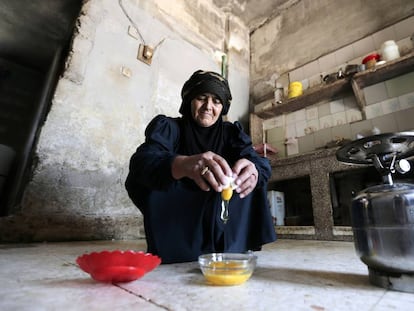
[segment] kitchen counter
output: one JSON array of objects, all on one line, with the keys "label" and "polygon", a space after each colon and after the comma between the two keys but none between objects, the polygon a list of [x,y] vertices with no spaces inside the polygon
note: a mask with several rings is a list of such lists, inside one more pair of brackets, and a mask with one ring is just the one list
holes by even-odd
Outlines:
[{"label": "kitchen counter", "polygon": [[225,287],[210,286],[206,284],[196,262],[166,265],[161,265],[140,279],[129,283],[115,284],[98,283],[93,280],[75,264],[76,257],[86,252],[120,249],[145,250],[145,240],[136,241],[102,241],[29,244],[0,244],[0,310],[195,310],[317,310],[409,310],[414,308],[414,294],[391,291],[371,285],[368,280],[367,268],[357,257],[352,242],[330,241],[279,240],[265,246],[261,252],[256,252],[258,259],[257,267],[252,277],[244,285]]}]

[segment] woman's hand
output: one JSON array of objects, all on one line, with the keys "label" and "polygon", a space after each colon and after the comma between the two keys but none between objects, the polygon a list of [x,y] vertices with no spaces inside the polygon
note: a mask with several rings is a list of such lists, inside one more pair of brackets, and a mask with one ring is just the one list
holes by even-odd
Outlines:
[{"label": "woman's hand", "polygon": [[240,198],[243,198],[253,191],[257,184],[258,180],[258,172],[254,163],[246,159],[239,159],[235,164],[233,168],[233,174],[237,177],[235,181],[237,186],[236,191],[240,196]]},{"label": "woman's hand", "polygon": [[205,152],[205,153],[189,156],[177,156],[172,163],[172,175],[176,180],[187,177],[195,181],[195,182],[203,191],[209,191],[211,186],[216,192],[221,192],[223,186],[228,182],[228,177],[233,175],[232,171],[226,160],[222,157],[212,152]]}]

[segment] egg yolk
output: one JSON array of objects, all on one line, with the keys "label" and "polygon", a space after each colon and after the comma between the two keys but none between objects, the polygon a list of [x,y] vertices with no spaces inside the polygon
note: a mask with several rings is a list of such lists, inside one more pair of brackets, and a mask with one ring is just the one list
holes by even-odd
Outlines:
[{"label": "egg yolk", "polygon": [[[245,282],[249,279],[253,272],[248,272],[241,266],[237,263],[219,262],[214,262],[210,264],[212,270],[205,273],[205,277],[207,281],[211,284],[216,285],[237,285],[241,284]],[[224,267],[230,268],[231,270],[222,271]]]},{"label": "egg yolk", "polygon": [[231,199],[233,192],[233,190],[231,186],[230,186],[227,188],[222,190],[221,194],[222,200],[227,201],[229,201]]}]

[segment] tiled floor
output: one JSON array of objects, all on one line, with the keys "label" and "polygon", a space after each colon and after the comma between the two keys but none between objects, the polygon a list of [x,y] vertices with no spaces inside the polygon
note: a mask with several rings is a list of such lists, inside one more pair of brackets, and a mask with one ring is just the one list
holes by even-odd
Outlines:
[{"label": "tiled floor", "polygon": [[0,245],[0,310],[168,310],[238,310],[309,310],[313,311],[336,310],[414,310],[414,294],[391,291],[370,285],[366,266],[357,257],[351,242],[280,240],[266,246],[263,251],[258,252],[258,265],[251,279],[243,285],[226,287],[209,286],[205,282],[196,262],[170,265],[162,265],[140,279],[132,282],[113,285],[95,282],[88,275],[78,268],[75,262],[77,256],[87,252],[118,249],[145,250],[145,241],[128,241],[84,242]]}]

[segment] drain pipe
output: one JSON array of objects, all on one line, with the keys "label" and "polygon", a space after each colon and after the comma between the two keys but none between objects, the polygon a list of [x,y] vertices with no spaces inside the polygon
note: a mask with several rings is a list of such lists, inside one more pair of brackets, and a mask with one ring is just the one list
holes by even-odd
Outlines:
[{"label": "drain pipe", "polygon": [[21,156],[19,157],[16,169],[15,176],[12,181],[11,189],[9,194],[6,206],[8,215],[15,213],[19,210],[18,206],[20,205],[23,193],[33,164],[32,160],[33,156],[33,152],[40,129],[49,109],[58,78],[58,73],[60,69],[63,47],[59,46],[56,50],[48,71],[45,78],[45,82],[42,91],[39,102],[39,107],[33,117],[28,137]]}]

